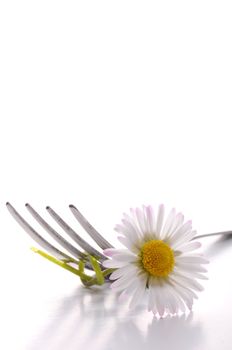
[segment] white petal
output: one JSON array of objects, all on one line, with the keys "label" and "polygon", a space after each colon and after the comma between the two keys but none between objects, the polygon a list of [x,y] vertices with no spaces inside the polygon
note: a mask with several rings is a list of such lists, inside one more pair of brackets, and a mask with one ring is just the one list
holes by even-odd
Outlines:
[{"label": "white petal", "polygon": [[131,252],[127,250],[124,252],[115,253],[113,257],[113,260],[124,261],[130,263],[128,262],[133,262],[137,261],[138,258],[137,255],[136,255]]},{"label": "white petal", "polygon": [[169,294],[167,290],[167,285],[165,284],[167,283],[163,284],[161,288],[162,288],[162,302],[164,306],[164,310],[168,310],[167,311],[172,313],[173,309],[171,312],[170,307],[172,310],[172,305],[170,303]]},{"label": "white petal", "polygon": [[173,292],[173,291],[168,281],[163,281],[162,284],[162,296],[165,307],[167,312],[173,314],[177,313],[178,312],[179,304],[178,299]]},{"label": "white petal", "polygon": [[124,232],[121,232],[125,237],[126,238],[131,242],[133,246],[138,247],[139,247],[139,243],[141,239],[134,228],[132,227],[131,223],[130,223],[125,219],[122,220],[125,226]]},{"label": "white petal", "polygon": [[188,286],[184,283],[180,282],[172,273],[172,275],[168,277],[168,278],[170,282],[175,288],[176,289],[183,289],[183,291],[185,291],[193,300],[193,298],[198,299],[198,297],[196,293]]},{"label": "white petal", "polygon": [[179,310],[179,303],[178,299],[171,289],[167,282],[166,284],[165,282],[165,291],[166,303],[168,311],[172,314],[176,314]]},{"label": "white petal", "polygon": [[134,245],[128,237],[120,236],[117,237],[120,242],[121,243],[127,248],[131,251],[135,253],[138,253],[139,249],[138,250],[137,246]]},{"label": "white petal", "polygon": [[105,253],[103,254],[109,257],[112,257],[115,251],[115,249],[113,248],[106,248],[108,249],[104,249],[103,253]]},{"label": "white petal", "polygon": [[182,275],[184,275],[190,278],[195,278],[204,280],[208,280],[208,277],[200,273],[196,272],[188,272],[186,271],[182,273],[182,271],[179,273]]},{"label": "white petal", "polygon": [[126,287],[120,295],[119,298],[120,299],[124,300],[130,298],[133,294],[135,290],[139,284],[138,278],[134,279],[133,280],[128,287]]},{"label": "white petal", "polygon": [[[181,253],[184,253],[195,250],[201,247],[201,243],[196,241],[188,243],[187,244],[181,245]],[[177,247],[176,249],[178,249]]]},{"label": "white petal", "polygon": [[187,232],[192,229],[192,221],[190,220],[186,222],[181,226],[180,226],[178,230],[173,234],[173,238],[179,235],[181,236],[183,234]]},{"label": "white petal", "polygon": [[194,279],[188,278],[190,277],[183,276],[179,274],[175,273],[173,273],[173,276],[175,276],[176,281],[179,282],[182,286],[187,287],[194,290],[198,291],[202,291],[204,290],[203,286]]},{"label": "white petal", "polygon": [[174,285],[172,285],[168,283],[170,289],[170,293],[174,296],[176,304],[177,304],[177,312],[179,308],[181,310],[179,311],[185,312],[186,308],[185,304],[182,298],[181,299],[181,295],[179,295],[177,291],[173,286]]},{"label": "white petal", "polygon": [[144,231],[146,234],[151,233],[150,228],[150,227],[147,215],[147,208],[144,204],[143,206],[143,210],[144,224],[144,229],[145,229]]},{"label": "white petal", "polygon": [[138,225],[140,228],[140,230],[143,234],[147,232],[147,228],[145,224],[145,220],[144,213],[140,208],[136,208],[136,214]]},{"label": "white petal", "polygon": [[165,237],[170,231],[175,221],[176,214],[176,210],[173,208],[170,212],[166,219],[162,233],[162,238],[166,238]]},{"label": "white petal", "polygon": [[179,269],[177,270],[183,271],[181,270],[188,271],[199,272],[203,272],[203,273],[207,272],[207,269],[206,269],[202,266],[199,264],[188,264],[176,261],[175,266]]},{"label": "white petal", "polygon": [[139,283],[135,291],[134,292],[133,296],[130,302],[129,307],[131,309],[135,308],[135,307],[141,300],[145,294],[146,287],[146,283],[145,279],[141,279],[140,278]]},{"label": "white petal", "polygon": [[119,255],[120,254],[116,255],[111,259],[106,260],[103,262],[103,266],[113,268],[117,268],[132,264],[134,264],[137,260],[137,259],[128,255],[121,254]]},{"label": "white petal", "polygon": [[142,232],[138,223],[137,215],[136,213],[136,209],[130,208],[131,217],[129,217],[130,219],[131,224],[133,225],[136,230],[138,237],[141,237],[139,238],[143,237],[143,232]]},{"label": "white petal", "polygon": [[163,294],[163,288],[159,279],[154,278],[150,278],[149,285],[149,290],[150,288],[152,289],[153,299],[153,307],[152,311],[154,314],[158,313],[161,318],[164,314],[165,310],[165,306]]},{"label": "white petal", "polygon": [[132,238],[132,240],[136,240],[137,235],[132,227],[128,228],[129,227],[124,224],[121,224],[120,226],[119,224],[115,226],[115,231],[119,233],[128,238]]},{"label": "white petal", "polygon": [[121,234],[125,235],[125,232],[124,232],[126,228],[123,226],[125,225],[117,224],[114,229],[115,231]]},{"label": "white petal", "polygon": [[172,234],[171,238],[172,242],[178,242],[178,241],[183,239],[183,237],[186,237],[186,233],[187,233],[192,230],[192,222],[190,221],[188,221],[182,225]]},{"label": "white petal", "polygon": [[138,271],[138,268],[135,266],[131,264],[129,265],[127,265],[123,267],[119,268],[111,274],[109,278],[111,279],[109,280],[115,280],[123,276],[127,276],[132,272],[133,272],[135,276],[136,275]]},{"label": "white petal", "polygon": [[128,297],[133,295],[134,292],[137,287],[140,283],[140,280],[141,276],[139,275],[135,276],[138,278],[133,279],[132,283],[125,289],[125,292]]},{"label": "white petal", "polygon": [[182,262],[188,264],[208,264],[209,262],[208,260],[201,256],[197,255],[196,256],[192,255],[179,255],[181,256],[176,256],[176,262]]},{"label": "white petal", "polygon": [[175,240],[173,237],[171,237],[173,249],[181,249],[182,245],[183,245],[189,242],[195,237],[196,233],[196,231],[190,229],[190,230],[181,236],[178,237],[177,236]]},{"label": "white petal", "polygon": [[190,241],[196,236],[197,232],[196,230],[190,230],[184,237],[184,239],[182,243],[186,243],[184,242]]},{"label": "white petal", "polygon": [[115,291],[121,291],[126,289],[133,281],[137,280],[139,279],[135,276],[130,278],[124,277],[122,277],[118,279],[111,284],[111,288]]},{"label": "white petal", "polygon": [[164,302],[162,296],[162,292],[161,287],[157,285],[155,289],[156,299],[156,308],[158,312],[159,316],[163,317],[162,316],[164,315],[165,309]]},{"label": "white petal", "polygon": [[184,215],[182,213],[178,213],[175,218],[175,221],[172,228],[170,232],[170,236],[171,235],[177,230],[178,230],[179,227],[181,227],[184,221]]},{"label": "white petal", "polygon": [[157,299],[156,292],[154,288],[152,288],[152,294],[153,302],[151,311],[152,311],[155,316],[158,312],[157,307]]},{"label": "white petal", "polygon": [[124,289],[120,294],[118,298],[119,302],[123,302],[123,301],[127,300],[128,296],[125,291]]},{"label": "white petal", "polygon": [[156,232],[158,239],[161,235],[161,232],[163,224],[164,214],[164,205],[160,205],[158,210],[157,219],[156,228]]},{"label": "white petal", "polygon": [[124,218],[123,220],[122,218],[122,222],[125,228],[124,232],[125,236],[129,237],[131,240],[137,242],[140,237],[140,235],[137,230],[134,224],[132,224],[129,220]]},{"label": "white petal", "polygon": [[146,212],[147,216],[148,226],[149,230],[147,230],[151,233],[154,233],[155,231],[156,224],[155,223],[155,216],[154,211],[152,207],[153,206],[150,206],[146,207]]},{"label": "white petal", "polygon": [[137,271],[134,271],[132,268],[131,270],[127,270],[127,272],[122,275],[122,276],[112,283],[111,287],[113,288],[113,289],[123,285],[126,284],[132,280],[130,279],[134,279],[138,276],[136,276],[137,272],[136,274]]},{"label": "white petal", "polygon": [[190,310],[192,309],[193,301],[193,297],[189,291],[183,287],[179,285],[174,282],[172,282],[173,284],[173,289],[181,298]]},{"label": "white petal", "polygon": [[122,267],[129,264],[127,263],[129,262],[124,261],[120,261],[113,259],[110,260],[109,258],[108,260],[106,260],[102,263],[104,267],[109,268],[118,268]]},{"label": "white petal", "polygon": [[108,249],[104,249],[103,253],[107,256],[110,257],[115,256],[113,255],[126,252],[129,250],[123,249],[107,248]]},{"label": "white petal", "polygon": [[155,296],[154,287],[151,285],[149,285],[148,294],[148,311],[150,311],[154,310],[155,304]]},{"label": "white petal", "polygon": [[194,271],[190,271],[189,269],[183,269],[176,267],[175,267],[173,271],[176,274],[181,276],[185,276],[192,279],[193,277],[194,279],[197,278],[207,280],[208,280],[208,277],[204,274]]}]

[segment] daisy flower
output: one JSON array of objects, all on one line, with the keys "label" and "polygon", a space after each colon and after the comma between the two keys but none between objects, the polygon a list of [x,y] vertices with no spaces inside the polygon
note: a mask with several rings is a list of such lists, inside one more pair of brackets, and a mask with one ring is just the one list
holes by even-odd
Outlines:
[{"label": "daisy flower", "polygon": [[130,215],[124,214],[121,224],[117,225],[115,229],[120,235],[118,239],[124,245],[125,249],[107,249],[103,252],[110,258],[103,263],[105,267],[115,269],[109,278],[114,281],[111,286],[115,291],[120,292],[122,297],[126,296],[130,297],[130,308],[134,308],[141,300],[147,300],[147,304],[148,310],[162,317],[166,314],[175,314],[180,311],[184,312],[188,309],[191,310],[194,298],[197,298],[196,291],[202,291],[204,287],[196,280],[201,279],[207,279],[204,274],[207,270],[201,265],[209,262],[202,255],[192,252],[200,247],[200,243],[192,240],[197,232],[193,230],[191,221],[184,222],[184,216],[180,213],[176,213],[175,209],[171,210],[166,219],[164,217],[164,206],[160,205],[156,216],[151,206],[143,206],[143,209],[138,208],[130,210]]}]

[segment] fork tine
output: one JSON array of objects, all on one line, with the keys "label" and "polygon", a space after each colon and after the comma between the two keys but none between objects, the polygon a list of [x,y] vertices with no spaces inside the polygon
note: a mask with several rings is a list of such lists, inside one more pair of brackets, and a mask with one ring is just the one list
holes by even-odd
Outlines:
[{"label": "fork tine", "polygon": [[57,258],[61,260],[68,259],[68,260],[73,259],[69,256],[53,246],[35,231],[27,222],[15,209],[8,201],[6,205],[9,211],[13,217],[24,230],[28,233],[31,238],[47,251],[52,254]]},{"label": "fork tine", "polygon": [[53,218],[62,228],[77,244],[84,249],[87,253],[96,257],[99,257],[101,261],[107,260],[106,259],[106,257],[104,255],[94,248],[84,240],[67,224],[51,207],[47,206],[46,209],[47,209],[49,213]]},{"label": "fork tine", "polygon": [[36,211],[32,208],[30,204],[26,203],[25,205],[26,207],[30,213],[36,220],[51,236],[54,240],[55,240],[68,251],[74,256],[79,259],[83,259],[85,258],[85,254],[76,248],[66,240],[48,224]]},{"label": "fork tine", "polygon": [[96,230],[87,220],[75,206],[71,204],[69,207],[74,216],[78,221],[80,224],[91,237],[102,249],[113,248],[113,246]]}]

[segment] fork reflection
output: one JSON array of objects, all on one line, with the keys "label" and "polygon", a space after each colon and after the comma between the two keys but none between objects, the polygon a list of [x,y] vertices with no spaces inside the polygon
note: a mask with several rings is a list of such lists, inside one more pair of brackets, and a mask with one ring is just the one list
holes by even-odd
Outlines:
[{"label": "fork reflection", "polygon": [[202,340],[203,334],[201,325],[195,321],[192,314],[170,317],[163,319],[158,319],[152,315],[147,313],[145,307],[141,306],[132,311],[128,311],[126,303],[118,304],[117,300],[117,296],[106,288],[91,290],[87,290],[79,287],[70,297],[62,300],[55,310],[51,321],[43,329],[33,341],[28,345],[35,350],[45,348],[60,350],[67,349],[110,350],[121,350],[130,348],[134,350],[140,349],[153,349],[163,350],[171,348],[175,350],[186,349],[197,349]]}]

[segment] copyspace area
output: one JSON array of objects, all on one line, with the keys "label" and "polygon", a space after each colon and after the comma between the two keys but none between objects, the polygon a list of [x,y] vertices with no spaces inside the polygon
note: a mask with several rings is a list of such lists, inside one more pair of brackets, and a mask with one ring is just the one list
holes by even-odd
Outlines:
[{"label": "copyspace area", "polygon": [[120,246],[113,226],[120,222],[122,213],[136,206],[164,203],[168,210],[174,206],[185,214],[186,219],[192,219],[194,228],[200,233],[232,230],[232,169],[231,165],[232,63],[232,6],[230,1],[116,1],[42,1],[38,2],[9,0],[0,2],[0,210],[1,254],[0,323],[1,327],[0,348],[6,350],[72,350],[82,349],[107,350],[126,349],[231,350],[231,265],[232,239],[216,238],[202,238],[202,251],[211,262],[208,268],[209,281],[204,282],[205,291],[199,294],[192,313],[178,317],[156,320],[141,303],[133,312],[128,310],[126,302],[119,303],[115,294],[107,289],[84,289],[75,276],[46,261],[31,251],[30,246],[37,246],[23,231],[8,213],[4,202],[10,201],[35,229],[47,236],[26,211],[24,204],[28,201],[51,224],[59,230],[45,210],[46,205],[50,205],[87,240],[91,241],[75,220],[67,205],[74,203],[98,230],[115,245]]}]

